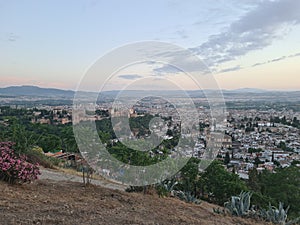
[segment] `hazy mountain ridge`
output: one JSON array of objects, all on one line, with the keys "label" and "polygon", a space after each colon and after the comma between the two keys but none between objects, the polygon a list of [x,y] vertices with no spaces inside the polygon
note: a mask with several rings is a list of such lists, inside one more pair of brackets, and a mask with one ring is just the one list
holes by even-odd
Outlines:
[{"label": "hazy mountain ridge", "polygon": [[29,96],[48,97],[59,97],[57,96],[64,97],[68,97],[72,98],[73,97],[75,92],[70,90],[64,90],[53,88],[41,88],[37,86],[29,86],[25,85],[27,86],[12,86],[4,88],[0,88],[0,95],[17,96]]},{"label": "hazy mountain ridge", "polygon": [[[0,88],[0,97],[10,96],[14,97],[19,96],[48,98],[53,99],[58,98],[69,99],[73,99],[76,92],[72,90],[65,90],[54,88],[43,88],[36,86],[13,86],[2,88]],[[264,97],[272,99],[277,98],[285,100],[294,99],[300,99],[300,91],[275,91],[251,88],[240,88],[242,89],[228,90],[220,90],[225,99],[238,98],[242,97],[245,98]],[[174,90],[165,91],[149,90],[128,90],[122,91],[122,95],[135,96],[150,96],[169,95],[175,97],[180,97],[189,96],[193,98],[201,98],[205,97],[205,93],[212,93],[218,90],[207,89],[205,90],[190,90],[186,91]],[[111,91],[105,91],[100,94],[100,98],[104,97],[112,99],[116,98],[120,92],[119,90],[113,90]],[[80,92],[88,96],[98,94],[95,92]]]}]

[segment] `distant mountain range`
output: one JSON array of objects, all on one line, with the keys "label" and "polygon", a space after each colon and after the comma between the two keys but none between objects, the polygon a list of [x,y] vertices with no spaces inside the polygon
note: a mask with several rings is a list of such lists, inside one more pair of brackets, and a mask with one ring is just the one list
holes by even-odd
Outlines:
[{"label": "distant mountain range", "polygon": [[[68,90],[64,90],[53,88],[42,88],[35,86],[12,86],[4,88],[0,88],[0,96],[28,96],[50,98],[65,98],[70,99],[74,97],[76,91]],[[241,88],[243,89],[227,90],[222,90],[223,96],[240,95],[244,95],[248,94],[252,95],[256,95],[260,94],[264,95],[272,95],[276,92],[276,95],[283,95],[287,96],[290,94],[300,93],[299,91],[295,92],[279,91],[270,91],[261,89],[247,88]],[[130,96],[134,95],[135,96],[145,96],[145,94],[162,93],[164,91],[131,90],[133,91],[125,91],[125,94]],[[192,97],[203,97],[204,95],[202,90],[193,90],[189,91],[185,91]],[[117,96],[120,91],[108,91],[101,93],[107,97],[113,98]],[[168,91],[168,94],[175,96],[181,96],[183,91],[178,91]],[[214,92],[214,90],[204,90],[207,92]],[[88,94],[93,92],[85,92]]]},{"label": "distant mountain range", "polygon": [[0,95],[15,96],[26,96],[45,97],[51,97],[49,98],[55,97],[73,98],[75,92],[70,90],[64,90],[52,88],[42,88],[35,86],[12,86],[4,88],[0,88]]},{"label": "distant mountain range", "polygon": [[223,92],[228,92],[243,93],[263,93],[270,92],[270,91],[262,89],[250,88],[239,88],[241,89],[229,90],[223,90]]}]

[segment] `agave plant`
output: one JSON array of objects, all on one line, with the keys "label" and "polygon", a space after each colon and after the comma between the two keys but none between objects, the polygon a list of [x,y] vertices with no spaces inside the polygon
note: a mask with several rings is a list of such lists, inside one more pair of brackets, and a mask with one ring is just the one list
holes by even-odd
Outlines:
[{"label": "agave plant", "polygon": [[252,211],[250,210],[251,206],[251,199],[252,193],[248,192],[241,192],[239,196],[232,196],[230,201],[226,202],[224,205],[224,207],[228,210],[231,215],[239,216],[240,217],[248,215]]},{"label": "agave plant", "polygon": [[285,210],[284,207],[284,206],[282,202],[280,202],[279,205],[279,207],[277,208],[273,206],[269,203],[269,208],[266,210],[264,209],[260,211],[260,215],[266,220],[271,222],[275,224],[285,225],[288,224],[287,221],[287,215],[289,208],[288,206]]},{"label": "agave plant", "polygon": [[173,180],[168,180],[162,183],[163,187],[169,192],[171,192],[175,189],[174,188],[178,183],[177,181]]},{"label": "agave plant", "polygon": [[176,195],[179,199],[188,203],[200,204],[201,202],[201,200],[200,200],[194,195],[189,191],[185,192],[181,191],[176,191]]},{"label": "agave plant", "polygon": [[173,180],[167,180],[162,182],[157,185],[156,184],[156,189],[158,194],[160,197],[169,196],[171,193],[171,196],[173,196],[174,188],[178,183],[177,181]]}]

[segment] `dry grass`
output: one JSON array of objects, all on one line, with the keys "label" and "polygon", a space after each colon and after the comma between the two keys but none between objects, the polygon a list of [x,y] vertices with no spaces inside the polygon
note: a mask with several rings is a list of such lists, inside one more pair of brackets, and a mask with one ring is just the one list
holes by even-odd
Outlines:
[{"label": "dry grass", "polygon": [[214,214],[212,208],[216,206],[204,202],[200,205],[189,204],[173,198],[160,198],[154,195],[146,195],[135,193],[128,193],[121,191],[116,191],[96,186],[92,186],[84,187],[81,183],[67,182],[58,182],[47,180],[43,180],[31,184],[19,186],[12,186],[0,181],[0,224],[95,224],[190,224],[242,224],[246,225],[263,224],[262,222]]},{"label": "dry grass", "polygon": [[[77,177],[82,177],[82,172],[77,171],[73,169],[68,168],[56,167],[54,168],[57,172],[61,172],[69,175],[79,176]],[[106,179],[106,178],[98,174],[94,173],[93,173],[91,177],[92,180],[106,181],[111,183],[115,183],[114,181]]]}]

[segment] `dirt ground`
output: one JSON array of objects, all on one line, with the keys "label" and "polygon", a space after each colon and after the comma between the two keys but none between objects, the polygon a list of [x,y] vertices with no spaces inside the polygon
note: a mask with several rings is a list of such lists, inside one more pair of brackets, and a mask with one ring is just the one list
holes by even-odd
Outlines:
[{"label": "dirt ground", "polygon": [[119,190],[114,190],[98,186],[93,186],[84,187],[82,183],[66,181],[47,180],[39,180],[31,184],[19,185],[9,185],[0,181],[0,225],[13,224],[97,224],[146,224],[150,225],[175,224],[219,224],[262,224],[262,222],[257,222],[250,220],[246,220],[234,217],[219,215],[212,212],[213,205],[203,202],[199,205],[189,204],[173,198],[160,198],[155,195],[145,195],[137,193],[129,193]]},{"label": "dirt ground", "polygon": [[[55,181],[64,181],[79,182],[83,182],[82,173],[74,171],[75,170],[68,170],[59,168],[57,169],[46,169],[42,168],[41,170],[40,168],[41,174],[39,177],[40,180],[47,180],[47,179]],[[124,191],[128,186],[113,182],[102,177],[101,176],[93,175],[93,177],[91,181],[92,184],[115,190],[122,190]]]}]

